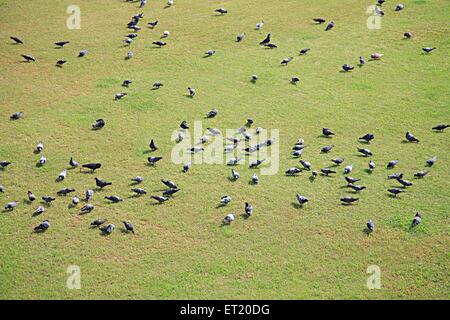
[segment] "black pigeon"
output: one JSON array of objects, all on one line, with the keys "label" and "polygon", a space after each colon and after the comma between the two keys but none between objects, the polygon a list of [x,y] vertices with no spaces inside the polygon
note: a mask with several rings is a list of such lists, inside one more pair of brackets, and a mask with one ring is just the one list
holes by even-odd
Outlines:
[{"label": "black pigeon", "polygon": [[35,230],[33,231],[38,232],[43,232],[47,230],[50,226],[50,224],[48,220],[45,220],[33,229]]},{"label": "black pigeon", "polygon": [[56,66],[61,67],[68,61],[61,59],[59,60],[57,60],[56,65]]},{"label": "black pigeon", "polygon": [[413,219],[412,223],[412,227],[414,227],[421,223],[421,216],[419,212],[416,212],[416,213]]},{"label": "black pigeon", "polygon": [[102,119],[98,119],[95,121],[96,122],[92,124],[92,128],[93,130],[97,130],[102,129],[105,125],[106,124],[104,120]]},{"label": "black pigeon", "polygon": [[156,20],[152,22],[148,22],[148,26],[153,29],[158,24],[158,20]]},{"label": "black pigeon", "polygon": [[285,172],[286,175],[290,175],[293,176],[301,172],[302,172],[302,170],[298,168],[294,167],[292,168],[290,168],[287,170]]},{"label": "black pigeon", "polygon": [[362,153],[364,156],[369,157],[367,156],[372,156],[373,154],[370,150],[363,148],[357,148],[358,152]]},{"label": "black pigeon", "polygon": [[252,162],[249,166],[249,168],[256,168],[265,161],[265,159],[259,160],[258,158],[257,160]]},{"label": "black pigeon", "polygon": [[333,21],[331,21],[327,26],[325,30],[326,31],[327,31],[331,30],[334,26],[335,25]]},{"label": "black pigeon", "polygon": [[412,142],[419,142],[419,141],[412,133],[408,131],[405,136],[407,140],[407,141]]},{"label": "black pigeon", "polygon": [[344,64],[342,67],[342,69],[346,72],[350,71],[354,69],[354,67],[347,64]]},{"label": "black pigeon", "polygon": [[89,52],[86,50],[81,50],[78,55],[78,57],[83,57]]},{"label": "black pigeon", "polygon": [[427,53],[430,53],[437,48],[433,47],[425,47],[421,49],[423,50],[423,51]]},{"label": "black pigeon", "polygon": [[431,167],[431,165],[432,167],[437,160],[437,157],[435,156],[427,160],[426,161],[427,165]]},{"label": "black pigeon", "polygon": [[178,187],[173,181],[161,179],[161,182],[169,188],[173,189],[177,189]]},{"label": "black pigeon", "polygon": [[129,85],[133,82],[131,80],[125,79],[122,84],[123,87],[129,87]]},{"label": "black pigeon", "polygon": [[369,142],[375,138],[374,134],[370,133],[367,133],[367,134],[359,138],[361,140],[363,140],[369,143]]},{"label": "black pigeon", "polygon": [[322,18],[315,18],[312,20],[318,24],[321,24],[326,22],[326,20]]},{"label": "black pigeon", "polygon": [[359,198],[348,197],[344,197],[339,200],[346,204],[350,204],[359,200]]},{"label": "black pigeon", "polygon": [[102,166],[101,163],[90,163],[82,165],[82,167],[90,169],[93,173],[96,169],[98,169]]},{"label": "black pigeon", "polygon": [[416,173],[413,175],[417,178],[422,178],[426,176],[429,172],[427,171],[420,171]]},{"label": "black pigeon", "polygon": [[305,55],[309,50],[310,52],[310,48],[305,48],[301,49],[299,53],[301,55]]},{"label": "black pigeon", "polygon": [[405,38],[408,39],[412,38],[413,36],[414,35],[410,32],[405,32],[404,35]]},{"label": "black pigeon", "polygon": [[157,202],[162,203],[169,200],[169,198],[168,197],[156,196],[151,196],[151,198],[154,198],[152,199],[159,201]]},{"label": "black pigeon", "polygon": [[404,9],[404,5],[402,4],[397,4],[395,8],[395,11],[400,11]]},{"label": "black pigeon", "polygon": [[62,41],[58,42],[55,42],[54,44],[59,47],[64,47],[65,45],[70,43],[70,41]]},{"label": "black pigeon", "polygon": [[393,173],[395,174],[388,175],[387,179],[390,180],[395,180],[402,179],[403,175],[403,173]]},{"label": "black pigeon", "polygon": [[172,188],[170,189],[169,189],[163,192],[163,196],[170,196],[176,193],[182,189],[176,188]]},{"label": "black pigeon", "polygon": [[153,139],[151,139],[151,141],[149,145],[150,150],[152,151],[156,151],[158,148]]},{"label": "black pigeon", "polygon": [[11,202],[10,202],[5,205],[4,209],[7,210],[13,210],[19,203],[15,201]]},{"label": "black pigeon", "polygon": [[349,176],[345,176],[345,180],[348,182],[346,183],[353,184],[358,181],[360,181],[360,179],[358,178],[354,178]]},{"label": "black pigeon", "polygon": [[293,77],[292,76],[291,81],[292,84],[296,84],[301,81],[300,80],[298,77],[297,77]]},{"label": "black pigeon", "polygon": [[387,190],[387,191],[395,196],[396,196],[401,193],[406,192],[407,191],[396,188],[391,188]]},{"label": "black pigeon", "polygon": [[164,84],[160,82],[156,82],[154,83],[153,84],[153,89],[157,90],[158,89],[163,86],[164,86]]},{"label": "black pigeon", "polygon": [[75,168],[79,166],[79,163],[77,161],[73,160],[73,157],[71,157],[69,163],[69,165],[73,168]]},{"label": "black pigeon", "polygon": [[11,36],[10,39],[12,39],[15,43],[16,44],[23,44],[23,42],[20,38],[13,36]]},{"label": "black pigeon", "polygon": [[217,12],[221,14],[222,15],[226,14],[227,13],[228,13],[227,9],[223,8],[219,8],[214,11]]},{"label": "black pigeon", "polygon": [[143,189],[141,188],[134,188],[136,189],[132,189],[130,190],[138,195],[144,195],[148,193]]},{"label": "black pigeon", "polygon": [[93,221],[93,223],[92,221],[90,225],[94,227],[98,227],[103,224],[108,220],[105,219],[97,219]]},{"label": "black pigeon", "polygon": [[271,33],[267,34],[266,38],[259,43],[261,45],[265,45],[270,43],[271,38],[271,34],[269,34]]},{"label": "black pigeon", "polygon": [[161,160],[163,158],[161,157],[148,157],[148,161],[150,165],[155,165],[156,163],[157,162]]},{"label": "black pigeon", "polygon": [[331,159],[331,161],[337,165],[341,165],[344,161],[346,159],[342,158],[334,158],[336,159]]},{"label": "black pigeon", "polygon": [[245,35],[245,33],[241,33],[237,35],[236,38],[236,42],[240,42],[244,39]]},{"label": "black pigeon", "polygon": [[0,165],[1,169],[3,169],[7,167],[7,166],[11,164],[11,162],[7,161],[0,161]]},{"label": "black pigeon", "polygon": [[119,197],[114,195],[111,196],[105,196],[104,198],[111,201],[113,203],[117,203],[122,201],[124,200]]},{"label": "black pigeon", "polygon": [[28,191],[27,194],[28,200],[31,202],[35,201],[36,198],[34,194],[30,191]]},{"label": "black pigeon", "polygon": [[30,55],[21,55],[27,62],[34,61],[36,61],[34,57]]},{"label": "black pigeon", "polygon": [[284,59],[281,61],[282,66],[283,65],[286,65],[293,60],[293,57],[289,57]]},{"label": "black pigeon", "polygon": [[302,206],[309,201],[309,199],[299,194],[296,194],[296,198],[300,205]]},{"label": "black pigeon", "polygon": [[369,232],[373,232],[375,227],[373,222],[372,220],[368,220],[367,224],[367,228]]},{"label": "black pigeon", "polygon": [[60,196],[64,195],[64,196],[70,193],[75,191],[75,189],[68,188],[64,188],[60,190],[57,193],[57,195],[61,195]]},{"label": "black pigeon", "polygon": [[395,167],[399,162],[398,160],[392,160],[388,162],[387,167],[389,169],[391,169]]},{"label": "black pigeon", "polygon": [[322,134],[327,137],[329,137],[333,135],[335,135],[335,133],[334,133],[328,128],[323,128],[322,130]]},{"label": "black pigeon", "polygon": [[95,177],[96,185],[101,188],[103,188],[109,185],[113,185],[111,184],[113,183],[105,181],[97,178],[98,177]]},{"label": "black pigeon", "polygon": [[52,204],[50,203],[56,199],[54,198],[53,198],[50,196],[43,196],[42,199],[46,204]]},{"label": "black pigeon", "polygon": [[299,161],[306,170],[310,170],[311,168],[311,163],[308,163],[310,162],[303,160],[301,160]]},{"label": "black pigeon", "polygon": [[180,125],[180,129],[181,128],[186,130],[187,129],[189,129],[189,125],[188,125],[187,121],[182,121]]},{"label": "black pigeon", "polygon": [[331,146],[326,146],[322,147],[321,152],[323,153],[327,153],[331,151],[334,146],[335,145],[329,145]]},{"label": "black pigeon", "polygon": [[400,178],[396,180],[405,187],[408,187],[413,185],[413,183],[407,180],[404,180]]},{"label": "black pigeon", "polygon": [[10,115],[10,119],[13,120],[17,120],[23,117],[23,112],[14,112],[14,113]]},{"label": "black pigeon", "polygon": [[210,110],[206,115],[207,118],[215,118],[213,117],[217,116],[218,112],[218,110],[214,108],[215,109]]},{"label": "black pigeon", "polygon": [[359,192],[367,188],[364,186],[356,185],[352,184],[348,184],[347,187],[352,188],[354,191]]},{"label": "black pigeon", "polygon": [[362,67],[366,62],[364,58],[365,57],[360,56],[359,59],[359,66]]},{"label": "black pigeon", "polygon": [[324,175],[329,176],[327,175],[335,173],[337,172],[328,168],[323,168],[322,170],[321,168],[321,171]]},{"label": "black pigeon", "polygon": [[134,235],[135,231],[134,233],[134,227],[131,223],[126,221],[122,221],[123,225],[124,224],[126,231],[129,231],[133,233]]},{"label": "black pigeon", "polygon": [[450,125],[446,124],[441,124],[439,125],[438,125],[432,128],[432,130],[438,131],[441,132],[445,130],[445,129],[450,127]]},{"label": "black pigeon", "polygon": [[155,41],[151,43],[154,44],[161,48],[161,47],[166,45],[167,43],[163,41],[157,40],[159,41]]}]

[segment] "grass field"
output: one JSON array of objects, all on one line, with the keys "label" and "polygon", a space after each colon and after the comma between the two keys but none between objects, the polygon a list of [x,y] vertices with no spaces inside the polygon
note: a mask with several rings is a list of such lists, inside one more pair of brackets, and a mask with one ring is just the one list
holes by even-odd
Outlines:
[{"label": "grass field", "polygon": [[[449,299],[449,233],[450,181],[449,132],[435,133],[430,129],[437,124],[450,122],[449,0],[403,0],[405,10],[394,13],[395,2],[387,0],[380,30],[368,30],[366,8],[376,1],[274,0],[219,1],[175,0],[175,6],[164,10],[165,1],[152,1],[141,11],[137,4],[122,1],[54,0],[0,0],[0,137],[0,159],[13,162],[0,175],[5,192],[0,194],[0,206],[15,200],[21,202],[14,211],[0,213],[0,299],[444,299]],[[254,170],[245,165],[236,166],[242,179],[229,182],[230,168],[225,165],[194,165],[188,173],[181,173],[181,166],[169,160],[174,143],[170,137],[181,121],[203,120],[203,128],[237,129],[250,117],[255,120],[255,126],[279,130],[280,170],[276,175],[261,176],[257,186],[247,184]],[[312,183],[306,171],[295,178],[284,176],[284,170],[299,164],[291,155],[291,147],[300,136],[307,146],[302,158],[312,162],[315,170],[331,165],[330,159],[340,155],[355,166],[351,176],[360,177],[367,190],[361,192],[359,204],[342,207],[338,198],[353,194],[346,190],[341,168],[335,177],[318,177]],[[114,183],[94,196],[94,212],[80,216],[79,208],[67,209],[71,197],[59,197],[40,217],[31,216],[38,204],[25,204],[28,189],[39,197],[68,186],[76,189],[79,196],[95,185],[94,176]],[[123,40],[130,17],[144,11],[138,38],[130,47],[135,56],[127,62]],[[171,179],[183,188],[173,199],[162,205],[154,205],[149,194],[160,194],[160,179]],[[104,165],[94,174],[82,174],[79,169],[70,170],[64,182],[54,182],[71,157],[82,163],[99,161]],[[385,178],[390,173],[402,171],[415,184],[396,199],[388,196],[386,189],[397,184]],[[239,217],[231,226],[219,227],[224,216],[230,212],[243,213],[244,201],[254,204],[255,214],[246,220]],[[81,8],[81,30],[66,29],[67,5],[76,4]],[[372,52],[383,52],[384,57],[345,74],[339,71],[344,62],[355,66],[361,54],[367,59]],[[81,270],[81,290],[69,290],[66,286],[68,265],[78,265]],[[89,228],[90,221],[104,217],[117,226],[109,237]],[[154,138],[164,159],[153,168],[146,164],[148,142]],[[369,265],[380,266],[382,289],[369,290],[366,285]],[[149,195],[130,199],[130,179],[138,174],[145,178],[142,186]],[[370,148],[377,166],[372,175],[366,172],[368,160],[357,155],[356,147]],[[425,167],[425,160],[435,155],[439,160],[422,181],[411,176]],[[48,163],[39,169],[35,165],[40,156],[32,153],[39,140],[44,142]],[[311,22],[318,16],[335,21],[336,27],[328,32]],[[159,49],[151,44],[166,30],[171,31],[167,46]],[[42,235],[31,232],[43,219],[49,219],[53,226]],[[278,49],[265,49],[257,44],[270,32]],[[121,219],[134,223],[136,235],[122,233]],[[358,137],[372,131],[377,138],[367,146],[357,141]],[[303,209],[294,205],[296,192],[311,199]],[[109,204],[103,197],[114,193],[126,199],[118,204]],[[106,127],[96,132],[89,129],[98,117],[106,120]],[[422,224],[410,230],[410,224],[416,210],[422,213]],[[369,237],[362,232],[368,219],[373,219],[376,229]],[[234,199],[227,207],[217,208],[218,200],[226,193]],[[421,143],[403,143],[406,131],[412,131]],[[321,137],[322,127],[328,127],[338,134],[331,139]],[[397,168],[388,172],[384,164],[393,159],[401,160]],[[204,119],[205,114],[215,106],[220,112],[215,119]],[[22,63],[21,53],[35,56],[36,63]],[[24,119],[9,121],[10,113],[24,111]],[[319,154],[321,146],[335,144],[331,154]],[[10,35],[22,37],[24,45],[11,45]],[[54,41],[71,40],[65,48],[54,49]],[[185,96],[189,85],[198,91],[193,100]],[[124,90],[129,95],[120,101],[113,101],[114,95]],[[287,67],[280,66],[280,60],[292,55],[294,59]],[[135,82],[127,90],[120,86],[127,77]],[[423,46],[438,47],[432,54],[422,54]],[[69,61],[62,69],[54,66],[57,58]],[[213,12],[222,6],[230,12],[222,17]],[[158,18],[159,23],[152,31],[144,25]],[[150,90],[158,79],[166,84],[159,90]],[[288,83],[293,75],[302,79],[297,86]],[[90,51],[82,60],[76,57],[82,48]],[[202,58],[207,49],[217,50],[213,57]],[[239,32],[247,33],[243,42],[234,42]],[[414,32],[413,39],[403,40],[405,30]],[[299,49],[310,46],[308,55],[298,56]],[[264,19],[264,29],[256,31],[254,25]],[[248,80],[253,73],[261,78],[254,84]]]}]

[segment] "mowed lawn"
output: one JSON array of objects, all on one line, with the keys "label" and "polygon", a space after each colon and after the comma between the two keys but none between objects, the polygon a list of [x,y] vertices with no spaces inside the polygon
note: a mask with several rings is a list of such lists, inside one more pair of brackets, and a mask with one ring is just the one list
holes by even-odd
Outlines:
[{"label": "mowed lawn", "polygon": [[[450,122],[449,65],[449,28],[450,3],[446,0],[402,0],[406,9],[394,13],[395,1],[387,1],[380,31],[367,29],[367,7],[376,1],[274,0],[219,1],[175,0],[175,6],[164,10],[165,0],[152,1],[141,11],[137,4],[122,1],[60,0],[0,0],[0,159],[13,162],[0,175],[5,192],[0,194],[0,206],[14,200],[21,202],[13,212],[0,212],[0,298],[5,299],[362,299],[449,299],[449,284],[450,132],[436,133],[430,129],[437,124]],[[261,176],[259,186],[248,183],[254,171],[245,164],[236,167],[242,178],[234,183],[228,180],[231,168],[225,165],[194,165],[188,173],[182,173],[180,164],[171,163],[172,135],[181,121],[203,121],[203,128],[237,129],[250,117],[255,120],[254,126],[279,130],[280,169],[277,175]],[[330,159],[340,156],[355,166],[351,175],[359,178],[365,187],[356,206],[341,206],[339,197],[355,194],[346,189],[341,167],[335,177],[318,177],[312,182],[307,171],[294,178],[283,175],[286,169],[300,164],[291,156],[291,146],[302,136],[307,146],[302,158],[311,162],[315,170],[332,165]],[[59,197],[40,217],[31,216],[39,203],[25,204],[28,189],[38,196],[53,195],[62,187],[73,187],[81,198],[86,189],[95,188],[94,176],[114,183],[94,195],[94,212],[81,216],[78,208],[68,209],[71,197]],[[125,27],[133,15],[144,12],[138,39],[130,46],[135,56],[129,61],[123,60],[129,49],[123,46],[124,35],[133,32]],[[70,170],[64,182],[54,182],[71,157],[82,163],[100,162],[104,165],[94,174],[81,174],[79,169]],[[149,195],[162,193],[161,179],[172,179],[183,189],[164,205],[154,205]],[[385,178],[392,172],[402,172],[414,185],[396,199],[388,196],[386,189],[399,184]],[[66,29],[67,7],[73,3],[81,7],[81,30]],[[342,64],[357,65],[360,54],[368,59],[372,52],[383,52],[383,58],[347,73],[340,72]],[[377,264],[381,271],[381,289],[369,290],[366,285],[368,266]],[[78,265],[81,270],[81,290],[67,289],[67,266]],[[109,237],[88,226],[95,218],[106,218],[117,227]],[[148,196],[131,198],[131,177],[142,175]],[[148,144],[153,137],[160,148],[155,154],[164,157],[154,168],[147,166]],[[356,147],[369,147],[378,166],[371,175],[366,170],[369,159],[357,155]],[[435,155],[439,158],[423,181],[414,179],[413,174],[425,168],[425,160]],[[39,169],[35,165],[40,156],[32,153],[38,142],[43,140],[48,163]],[[314,16],[336,21],[336,27],[328,32],[312,23]],[[171,31],[165,47],[158,49],[150,43],[158,39],[165,29]],[[265,49],[257,44],[270,32],[278,49]],[[32,229],[46,218],[53,226],[43,234],[33,234]],[[239,216],[231,226],[219,227],[223,217],[233,211]],[[254,215],[246,220],[241,217],[246,200],[254,205]],[[377,137],[368,146],[359,142],[357,138],[371,131]],[[134,223],[136,235],[122,232],[122,219]],[[410,230],[410,224],[416,210],[422,213],[422,224]],[[218,200],[227,193],[234,199],[227,207],[217,208]],[[91,124],[100,117],[107,123],[101,131],[90,131]],[[296,192],[311,199],[302,209],[295,204]],[[402,143],[408,130],[421,140],[418,144]],[[368,237],[363,231],[368,218],[375,222],[375,231]],[[115,194],[125,199],[120,204],[110,204],[102,197]],[[322,126],[337,133],[331,140],[321,137]],[[215,106],[220,112],[215,119],[204,119],[205,114]],[[24,118],[16,122],[8,119],[14,111],[24,111]],[[401,161],[395,170],[387,170],[385,164],[394,158]],[[35,56],[37,63],[22,63],[21,53]],[[9,36],[21,36],[25,45],[12,45]],[[54,41],[71,40],[65,48],[54,49]],[[336,145],[329,154],[320,154],[320,148],[328,144]],[[187,86],[198,90],[194,99],[186,98]],[[114,95],[124,90],[129,96],[115,103]],[[279,66],[282,59],[293,55],[294,59],[287,67]],[[57,58],[69,61],[62,69],[54,67]],[[161,90],[150,90],[155,80],[165,83]],[[438,47],[432,54],[422,54],[423,46]],[[213,12],[222,6],[230,12],[222,17]],[[158,19],[160,23],[152,30],[145,27],[146,23]],[[121,87],[123,79],[135,81],[127,90]],[[245,41],[236,44],[235,36],[245,31]],[[297,86],[288,83],[293,75],[302,79]],[[217,50],[213,57],[202,58],[207,49]],[[311,47],[307,56],[298,56],[300,48]],[[81,49],[90,50],[86,58],[76,58]],[[415,33],[413,39],[403,40],[405,30]],[[265,20],[263,30],[255,31],[255,23]],[[261,78],[253,85],[248,79],[255,73]]]}]

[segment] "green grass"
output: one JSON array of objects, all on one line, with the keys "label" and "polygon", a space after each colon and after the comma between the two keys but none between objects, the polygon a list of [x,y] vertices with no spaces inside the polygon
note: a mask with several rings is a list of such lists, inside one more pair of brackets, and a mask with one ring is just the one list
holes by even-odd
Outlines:
[{"label": "green grass", "polygon": [[[128,62],[123,59],[129,49],[120,47],[130,17],[140,11],[136,5],[119,1],[76,1],[81,8],[82,30],[69,30],[65,28],[66,9],[73,1],[0,1],[0,64],[1,134],[0,158],[14,163],[0,174],[0,183],[7,191],[0,195],[1,205],[16,199],[21,203],[12,213],[0,213],[0,298],[43,299],[148,299],[449,299],[449,133],[431,133],[431,126],[450,121],[448,0],[404,1],[405,9],[395,14],[392,3],[386,6],[381,30],[366,29],[366,8],[375,1],[321,0],[178,1],[174,7],[163,11],[163,2],[149,1],[142,24],[159,18],[159,25],[153,30],[143,28],[132,47],[135,57]],[[220,111],[217,118],[203,121],[203,127],[238,128],[251,116],[257,126],[279,130],[280,172],[273,176],[260,176],[260,186],[247,185],[253,171],[245,166],[237,167],[242,179],[233,183],[228,180],[230,168],[223,165],[194,165],[188,175],[170,161],[172,132],[183,119],[192,124],[215,106]],[[342,187],[342,175],[310,181],[306,172],[295,178],[285,177],[282,171],[299,163],[290,156],[290,147],[302,136],[308,145],[303,158],[311,161],[316,169],[331,165],[330,159],[340,155],[355,166],[352,176],[359,177],[367,188],[357,206],[341,207],[338,198],[349,193]],[[95,211],[83,217],[67,206],[71,198],[57,200],[41,217],[31,217],[38,204],[24,205],[27,189],[39,196],[56,193],[61,187],[74,187],[81,196],[86,189],[94,187],[94,176],[114,182],[112,186],[94,196]],[[157,207],[146,197],[129,200],[129,179],[137,175],[145,177],[142,187],[154,195],[162,189],[161,178],[175,180],[183,189],[172,201]],[[416,184],[397,199],[388,198],[385,162],[399,158],[398,170]],[[99,160],[104,166],[94,175],[71,170],[63,183],[53,182],[61,170],[66,167],[70,156],[83,163]],[[364,170],[369,160],[356,155],[357,137],[371,131],[377,136],[369,147],[378,166],[371,175]],[[221,228],[219,223],[228,212],[242,213],[245,200],[254,204],[255,214],[249,219],[238,218],[232,226]],[[344,63],[356,64],[360,55],[367,57],[372,52],[384,52],[384,58],[346,74],[338,72]],[[108,238],[87,227],[91,221],[104,216],[118,227]],[[164,158],[155,168],[147,167],[145,150],[151,138],[155,139]],[[382,290],[367,290],[367,267],[374,264],[382,269]],[[80,265],[82,290],[66,289],[67,266]],[[424,167],[424,160],[436,154],[439,162],[421,182],[411,178],[413,173]],[[335,20],[336,28],[327,33],[310,22],[316,15]],[[38,141],[43,141],[48,162],[43,168],[34,167],[39,156],[32,153]],[[114,94],[123,90],[120,84],[126,77],[134,81],[123,101],[113,102]],[[265,50],[256,44],[270,31],[279,49]],[[53,225],[45,234],[32,234],[32,228],[47,217]],[[172,32],[166,48],[156,49],[151,45],[166,30]],[[137,231],[135,235],[122,234],[120,220],[131,220]],[[293,205],[297,191],[311,199],[302,210]],[[423,214],[423,223],[413,230],[408,227],[416,209]],[[110,205],[102,197],[114,193],[126,199],[122,204]],[[93,133],[90,124],[100,116],[106,120],[106,128]],[[228,193],[234,200],[227,208],[215,208],[219,198]],[[422,141],[418,144],[401,143],[408,129]],[[368,219],[375,221],[376,231],[368,237],[362,231]],[[338,132],[331,141],[320,137],[322,126]],[[24,120],[8,122],[8,116],[17,110],[25,111]],[[26,41],[23,46],[10,45],[9,38],[13,33]],[[328,155],[318,154],[321,147],[332,142],[336,148]],[[20,63],[22,53],[35,55],[37,63]],[[53,49],[53,42],[67,39],[72,42],[61,50]],[[434,46],[439,49],[427,56],[421,53],[421,46]],[[280,60],[291,55],[295,57],[288,67],[279,67]],[[150,91],[153,82],[160,80],[166,84],[160,91]],[[185,96],[188,85],[198,90],[194,100]],[[69,61],[62,69],[54,68],[54,62],[62,57]],[[210,48],[218,51],[214,57],[203,59],[201,54]],[[230,14],[220,17],[212,13],[223,5]],[[234,43],[235,36],[244,30],[247,35],[243,43]],[[254,31],[254,25],[263,18],[266,23],[262,31]],[[298,58],[299,49],[310,46],[312,52]],[[75,57],[82,48],[90,51],[83,60]],[[295,87],[288,82],[294,74],[302,81]],[[403,32],[413,31],[414,39],[402,40]],[[255,73],[261,78],[255,85],[247,80]]]}]

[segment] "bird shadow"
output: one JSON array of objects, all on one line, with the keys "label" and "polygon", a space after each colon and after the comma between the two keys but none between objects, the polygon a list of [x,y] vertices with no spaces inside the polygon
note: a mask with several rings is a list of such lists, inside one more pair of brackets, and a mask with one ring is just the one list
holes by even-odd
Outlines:
[{"label": "bird shadow", "polygon": [[368,168],[364,169],[364,171],[368,174],[370,175],[374,172],[370,169],[366,169]]},{"label": "bird shadow", "polygon": [[315,181],[316,177],[312,176],[311,177],[310,175],[309,180],[311,183]]},{"label": "bird shadow", "polygon": [[246,213],[242,213],[241,215],[240,213],[240,217],[241,217],[245,220],[247,220],[250,216],[249,217]]},{"label": "bird shadow", "polygon": [[235,179],[237,178],[231,177],[227,177],[227,179],[231,182],[235,182],[240,178]]},{"label": "bird shadow", "polygon": [[291,202],[292,207],[296,208],[294,209],[299,209],[303,208],[303,205],[300,204],[296,202]]},{"label": "bird shadow", "polygon": [[367,228],[363,228],[362,233],[366,235],[367,236],[371,236],[369,235],[373,232],[371,230],[366,227]]}]

